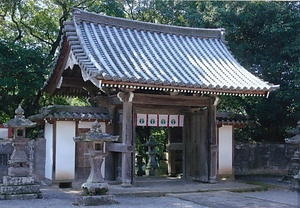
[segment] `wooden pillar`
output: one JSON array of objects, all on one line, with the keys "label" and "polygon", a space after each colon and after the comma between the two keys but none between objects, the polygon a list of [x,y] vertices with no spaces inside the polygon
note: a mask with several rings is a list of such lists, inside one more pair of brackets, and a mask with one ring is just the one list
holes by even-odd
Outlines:
[{"label": "wooden pillar", "polygon": [[173,136],[171,129],[172,128],[169,128],[168,133],[168,146],[167,144],[168,150],[168,175],[172,177],[176,176],[176,168],[175,170],[176,163],[176,159],[175,150],[171,148],[172,141],[171,137]]},{"label": "wooden pillar", "polygon": [[[122,129],[122,144],[123,146],[132,147],[133,145],[133,110],[132,105],[133,93],[131,92],[120,92],[118,95],[119,99],[123,102],[123,108]],[[123,151],[122,154],[121,176],[122,186],[124,187],[128,187],[132,186],[133,174],[133,152],[131,151]],[[130,148],[128,149],[132,149],[134,148]]]},{"label": "wooden pillar", "polygon": [[[181,128],[169,128],[168,131],[168,142],[167,146],[168,154],[168,175],[172,177],[177,176],[177,174],[182,173],[183,158],[182,154],[183,146],[182,140],[183,134],[183,129]],[[178,172],[177,170],[182,170]],[[180,157],[181,155],[181,159]]]},{"label": "wooden pillar", "polygon": [[209,135],[208,140],[209,138],[208,146],[209,144],[209,150],[208,154],[209,154],[208,160],[209,170],[209,181],[210,183],[214,183],[217,182],[217,174],[218,172],[217,167],[217,163],[218,157],[217,159],[218,153],[217,135],[216,118],[216,107],[218,103],[219,99],[218,97],[213,97],[212,99],[212,103],[209,107],[209,113],[208,117],[209,123],[208,129],[209,127]]}]

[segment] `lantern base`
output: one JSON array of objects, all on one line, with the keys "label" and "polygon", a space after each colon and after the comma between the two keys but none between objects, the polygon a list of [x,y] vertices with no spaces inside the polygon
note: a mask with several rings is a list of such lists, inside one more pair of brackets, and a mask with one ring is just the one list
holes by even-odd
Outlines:
[{"label": "lantern base", "polygon": [[116,204],[115,196],[113,195],[106,195],[90,196],[86,196],[80,195],[75,198],[75,202],[74,205],[85,206],[97,206],[101,205]]},{"label": "lantern base", "polygon": [[87,182],[83,184],[81,185],[83,186],[81,186],[83,190],[83,195],[91,195],[89,196],[100,195],[105,194],[109,189],[109,184],[105,183],[91,183]]}]

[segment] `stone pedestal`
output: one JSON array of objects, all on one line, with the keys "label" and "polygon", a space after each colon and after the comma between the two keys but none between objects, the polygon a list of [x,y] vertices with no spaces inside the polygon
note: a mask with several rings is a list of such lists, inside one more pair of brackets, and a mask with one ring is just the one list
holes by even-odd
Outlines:
[{"label": "stone pedestal", "polygon": [[75,205],[86,206],[95,206],[108,204],[112,204],[116,203],[114,195],[108,195],[104,194],[109,190],[109,185],[104,182],[104,177],[102,176],[101,169],[102,164],[106,155],[104,147],[104,142],[113,141],[118,141],[118,136],[112,136],[102,132],[99,123],[95,121],[90,131],[80,136],[74,138],[75,142],[81,141],[82,142],[88,142],[89,150],[86,154],[89,158],[90,165],[91,167],[90,174],[86,182],[81,186],[83,193],[75,198]]},{"label": "stone pedestal", "polygon": [[94,195],[99,195],[104,194],[109,191],[109,186],[108,184],[103,182],[99,183],[95,183],[85,182],[87,183],[83,183],[81,187],[83,191],[84,196],[85,195],[89,195],[93,196]]},{"label": "stone pedestal", "polygon": [[3,176],[3,184],[0,184],[0,199],[4,200],[13,199],[33,199],[42,198],[42,194],[40,191],[40,185],[35,183],[33,178],[30,174],[30,168],[28,162],[27,156],[24,150],[27,143],[28,139],[24,138],[13,138],[12,141],[14,148],[13,153],[9,161],[10,166],[8,169],[8,176]]},{"label": "stone pedestal", "polygon": [[16,113],[15,118],[8,121],[7,125],[13,128],[14,132],[14,138],[12,138],[12,144],[14,148],[13,152],[9,161],[8,176],[3,176],[3,184],[0,184],[0,199],[4,200],[11,199],[31,199],[42,198],[42,194],[40,191],[40,185],[35,183],[34,180],[28,158],[25,152],[25,147],[29,139],[25,137],[25,129],[28,127],[34,127],[36,124],[25,118],[24,111],[19,104],[19,106],[14,113]]},{"label": "stone pedestal", "polygon": [[80,195],[82,196],[78,196],[75,198],[75,202],[74,204],[81,206],[96,206],[101,205],[116,204],[115,197],[114,195],[104,195],[90,196],[86,196]]},{"label": "stone pedestal", "polygon": [[4,176],[3,179],[3,184],[0,184],[0,200],[19,199],[34,199],[41,198],[44,196],[43,195],[40,191],[40,185],[35,183],[34,182],[34,178],[31,176],[24,177],[20,177]]}]

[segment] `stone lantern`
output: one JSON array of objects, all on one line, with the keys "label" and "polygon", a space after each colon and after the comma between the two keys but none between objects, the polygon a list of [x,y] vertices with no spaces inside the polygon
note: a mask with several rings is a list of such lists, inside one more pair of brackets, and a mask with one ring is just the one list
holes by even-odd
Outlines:
[{"label": "stone lantern", "polygon": [[3,176],[3,184],[0,184],[0,199],[24,199],[41,198],[40,185],[35,183],[32,175],[30,174],[32,173],[27,154],[25,152],[25,147],[29,139],[25,137],[25,130],[30,127],[34,127],[36,124],[27,119],[25,119],[24,112],[20,105],[15,111],[16,116],[5,124],[13,129],[13,138],[11,139],[12,145],[14,149],[9,161],[8,176]]},{"label": "stone lantern", "polygon": [[298,183],[300,182],[300,178],[299,161],[299,156],[300,138],[300,121],[298,121],[297,126],[294,128],[286,131],[288,134],[293,135],[295,135],[290,138],[286,138],[285,141],[287,143],[294,144],[298,146],[298,150],[295,153],[292,159],[298,163],[297,167],[298,167],[297,173],[298,172],[293,178],[298,181]]},{"label": "stone lantern", "polygon": [[150,134],[149,141],[143,145],[148,147],[148,151],[147,153],[149,157],[149,160],[147,166],[147,172],[148,176],[155,176],[155,171],[158,167],[158,162],[156,161],[156,157],[158,153],[156,150],[156,147],[159,146],[159,143],[156,142]]},{"label": "stone lantern", "polygon": [[90,174],[86,182],[82,184],[83,195],[76,197],[75,203],[79,205],[89,206],[92,205],[94,206],[104,204],[109,204],[114,203],[114,195],[104,195],[109,189],[109,185],[105,182],[101,172],[101,167],[103,162],[106,155],[105,150],[105,143],[107,142],[118,141],[119,136],[113,136],[102,132],[100,127],[101,127],[100,123],[96,120],[93,124],[89,132],[74,138],[75,142],[88,142],[88,152],[85,154],[88,156],[91,167]]}]

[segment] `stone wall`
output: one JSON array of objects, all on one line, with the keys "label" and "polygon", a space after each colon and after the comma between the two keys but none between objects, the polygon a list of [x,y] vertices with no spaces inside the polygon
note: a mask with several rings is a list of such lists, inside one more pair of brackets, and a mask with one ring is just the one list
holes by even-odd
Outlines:
[{"label": "stone wall", "polygon": [[[235,175],[248,175],[252,174],[269,175],[287,175],[288,170],[292,163],[291,159],[298,147],[288,144],[279,144],[257,143],[236,143],[234,150],[234,169]],[[45,144],[46,142],[44,138],[37,138],[33,143],[34,154],[33,163],[34,168],[33,175],[36,181],[44,180],[45,168]],[[0,182],[2,182],[2,177],[7,175],[7,167],[8,169],[7,160],[13,150],[10,141],[3,142],[3,140],[0,144]]]},{"label": "stone wall", "polygon": [[34,178],[39,181],[44,180],[45,174],[45,170],[46,144],[46,139],[44,138],[37,138],[34,143],[34,158],[33,169],[34,167],[33,174]]},{"label": "stone wall", "polygon": [[[30,150],[33,150],[34,154],[32,159],[33,161],[33,175],[35,180],[38,181],[44,180],[45,170],[45,158],[46,142],[45,138],[38,138],[32,141],[29,141],[25,152],[26,152],[29,158],[30,152],[29,154]],[[7,176],[8,162],[9,158],[13,151],[13,148],[11,142],[6,140],[7,141],[1,140],[0,143],[0,183],[2,183],[3,176]]]},{"label": "stone wall", "polygon": [[252,174],[267,175],[283,175],[281,176],[287,175],[289,167],[291,164],[291,159],[297,149],[297,147],[293,145],[289,144],[282,144],[260,143],[236,143],[234,151],[234,169],[235,175],[248,175]]},{"label": "stone wall", "polygon": [[13,148],[10,141],[6,141],[1,139],[0,142],[0,182],[2,182],[2,177],[6,175],[7,175],[8,161],[13,150]]}]

